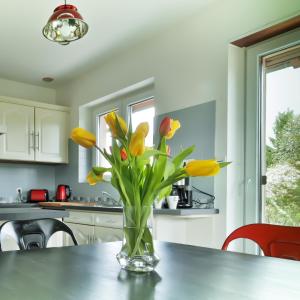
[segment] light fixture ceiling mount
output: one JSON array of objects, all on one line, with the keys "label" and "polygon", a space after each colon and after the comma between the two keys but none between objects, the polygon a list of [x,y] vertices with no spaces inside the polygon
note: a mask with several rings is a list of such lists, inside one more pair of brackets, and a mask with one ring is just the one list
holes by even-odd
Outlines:
[{"label": "light fixture ceiling mount", "polygon": [[88,25],[84,21],[82,17],[78,11],[76,6],[70,4],[66,4],[66,0],[64,4],[57,7],[56,8],[43,29],[43,34],[47,39],[58,43],[62,45],[67,45],[71,42],[79,39],[83,37],[87,33],[88,29]]}]

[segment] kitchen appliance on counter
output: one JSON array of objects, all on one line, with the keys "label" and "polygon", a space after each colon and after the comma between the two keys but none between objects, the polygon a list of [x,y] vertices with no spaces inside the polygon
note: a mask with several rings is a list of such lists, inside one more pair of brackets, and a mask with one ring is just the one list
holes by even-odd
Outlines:
[{"label": "kitchen appliance on counter", "polygon": [[177,208],[183,209],[184,208],[192,208],[193,206],[192,188],[190,176],[185,178],[179,181],[174,184],[173,185],[172,191],[171,195],[178,195],[179,197],[179,202],[178,200]]},{"label": "kitchen appliance on counter", "polygon": [[33,203],[36,202],[45,202],[49,201],[49,193],[47,189],[30,189],[28,193],[27,202]]},{"label": "kitchen appliance on counter", "polygon": [[69,185],[58,185],[56,193],[56,201],[59,201],[66,202],[70,199],[71,195],[71,189]]}]

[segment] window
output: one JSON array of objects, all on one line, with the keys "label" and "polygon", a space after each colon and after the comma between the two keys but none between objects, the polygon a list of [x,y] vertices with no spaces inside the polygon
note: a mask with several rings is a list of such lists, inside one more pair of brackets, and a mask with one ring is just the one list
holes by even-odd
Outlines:
[{"label": "window", "polygon": [[[108,152],[112,144],[112,138],[111,133],[107,124],[106,125],[105,117],[107,114],[114,111],[114,112],[118,113],[118,110],[112,110],[112,111],[101,114],[97,116],[97,127],[98,131],[97,136],[97,143],[100,148],[103,149],[105,148]],[[103,157],[101,153],[97,151],[97,156],[96,161],[97,159],[97,165],[104,167],[110,167],[110,165],[108,161]]]},{"label": "window", "polygon": [[[116,104],[115,109],[109,109],[104,113],[99,113],[99,110],[96,115],[97,137],[97,144],[101,149],[105,149],[109,152],[112,145],[112,138],[111,133],[107,124],[106,125],[105,117],[109,112],[114,112],[123,116],[125,120],[131,118],[132,124],[132,129],[135,130],[138,125],[142,122],[149,122],[149,132],[145,142],[146,146],[151,147],[153,146],[153,133],[155,110],[154,104],[154,100],[152,97],[142,101],[138,101],[131,104],[128,100],[122,101],[122,105]],[[110,167],[109,162],[102,156],[103,155],[96,150],[96,165],[104,167]]]},{"label": "window", "polygon": [[149,98],[149,99],[134,103],[129,106],[129,111],[132,124],[132,125],[133,132],[141,122],[148,122],[149,126],[149,132],[146,138],[145,142],[146,146],[151,147],[153,146],[153,132],[155,111],[154,100],[153,98]]}]

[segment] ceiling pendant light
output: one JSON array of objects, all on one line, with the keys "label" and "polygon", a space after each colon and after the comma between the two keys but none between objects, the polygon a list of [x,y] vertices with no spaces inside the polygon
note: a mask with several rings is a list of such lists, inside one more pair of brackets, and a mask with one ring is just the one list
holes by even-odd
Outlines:
[{"label": "ceiling pendant light", "polygon": [[61,5],[56,8],[43,29],[43,34],[47,39],[52,41],[57,42],[62,45],[67,45],[71,42],[79,39],[83,37],[87,33],[88,29],[88,25],[84,21],[82,17],[77,10],[75,6],[70,4],[66,4],[66,0],[65,0],[65,4]]}]

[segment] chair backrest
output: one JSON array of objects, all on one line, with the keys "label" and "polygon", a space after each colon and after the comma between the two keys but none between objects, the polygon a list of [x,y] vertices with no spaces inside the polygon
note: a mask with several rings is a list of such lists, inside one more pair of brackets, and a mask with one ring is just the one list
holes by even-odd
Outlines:
[{"label": "chair backrest", "polygon": [[17,243],[21,251],[22,250],[27,250],[39,248],[46,248],[48,241],[52,235],[56,232],[61,231],[68,233],[71,237],[74,245],[78,245],[78,244],[72,231],[67,225],[60,221],[55,219],[39,219],[37,220],[33,220],[11,221],[6,222],[0,226],[0,251],[2,251],[1,245],[3,240],[5,236],[9,236],[13,238]]},{"label": "chair backrest", "polygon": [[243,238],[251,240],[258,244],[258,245],[262,250],[265,256],[270,256],[279,258],[283,258],[295,260],[300,260],[300,227],[282,226],[278,225],[264,224],[249,224],[241,227],[232,232],[227,238],[222,246],[222,250],[226,250],[230,242],[236,239]]}]

